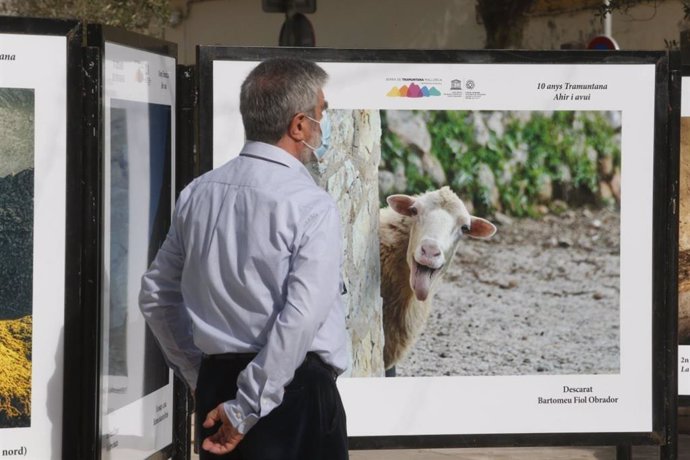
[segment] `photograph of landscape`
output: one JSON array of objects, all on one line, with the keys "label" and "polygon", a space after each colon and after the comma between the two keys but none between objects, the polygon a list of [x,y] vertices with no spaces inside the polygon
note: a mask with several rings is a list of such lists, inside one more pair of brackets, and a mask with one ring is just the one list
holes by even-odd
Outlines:
[{"label": "photograph of landscape", "polygon": [[0,428],[26,427],[31,425],[31,386],[33,286],[34,180],[34,89],[0,88]]},{"label": "photograph of landscape", "polygon": [[[171,203],[171,123],[171,106],[133,101],[112,99],[110,117],[110,171],[111,185],[110,214],[111,218],[110,237],[109,330],[107,348],[108,399],[106,405],[108,414],[161,388],[169,383],[169,370],[155,340],[139,312],[137,301],[140,277],[147,268],[163,241],[170,223]],[[137,197],[135,190],[147,190],[148,200]],[[142,161],[149,164],[144,168],[135,167]],[[146,248],[146,255],[139,253],[137,248]]]}]

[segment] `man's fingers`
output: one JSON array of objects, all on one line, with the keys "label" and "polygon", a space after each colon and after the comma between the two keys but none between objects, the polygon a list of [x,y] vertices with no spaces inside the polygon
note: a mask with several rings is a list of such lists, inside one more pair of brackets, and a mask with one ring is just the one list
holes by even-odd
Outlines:
[{"label": "man's fingers", "polygon": [[205,439],[202,444],[202,448],[205,450],[215,454],[225,454],[231,452],[239,443],[244,436],[235,430],[230,430],[223,426],[215,433]]},{"label": "man's fingers", "polygon": [[221,443],[213,440],[211,435],[203,440],[202,447],[203,449],[214,454],[225,454],[231,451]]},{"label": "man's fingers", "polygon": [[228,453],[234,450],[238,443],[238,442],[231,443],[233,442],[220,443],[211,441],[210,437],[205,439],[202,445],[203,449],[214,454],[223,455]]},{"label": "man's fingers", "polygon": [[207,414],[206,418],[203,423],[203,427],[208,428],[210,428],[214,426],[216,422],[221,420],[219,415],[218,408],[214,408]]}]

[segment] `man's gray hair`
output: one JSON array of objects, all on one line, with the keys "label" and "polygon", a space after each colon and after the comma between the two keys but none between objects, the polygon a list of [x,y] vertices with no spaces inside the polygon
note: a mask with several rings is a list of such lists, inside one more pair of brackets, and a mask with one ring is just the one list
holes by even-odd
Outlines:
[{"label": "man's gray hair", "polygon": [[314,111],[318,101],[318,91],[323,88],[328,78],[327,73],[315,63],[301,59],[291,58],[273,58],[262,62],[251,71],[241,86],[240,101],[240,108],[247,140],[258,141],[274,144],[285,135],[292,119],[296,114],[302,112],[315,117]]}]

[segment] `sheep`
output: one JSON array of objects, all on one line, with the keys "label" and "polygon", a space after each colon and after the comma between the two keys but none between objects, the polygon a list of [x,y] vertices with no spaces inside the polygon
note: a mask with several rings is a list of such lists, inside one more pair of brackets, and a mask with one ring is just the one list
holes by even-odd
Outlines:
[{"label": "sheep", "polygon": [[447,270],[463,235],[485,239],[495,235],[496,227],[487,220],[470,215],[464,204],[450,188],[444,187],[418,196],[394,195],[387,197],[388,207],[380,210],[380,225],[379,229],[381,274],[381,286],[384,338],[384,366],[387,371],[394,367],[415,343],[425,324],[432,305],[433,296],[443,275]]}]

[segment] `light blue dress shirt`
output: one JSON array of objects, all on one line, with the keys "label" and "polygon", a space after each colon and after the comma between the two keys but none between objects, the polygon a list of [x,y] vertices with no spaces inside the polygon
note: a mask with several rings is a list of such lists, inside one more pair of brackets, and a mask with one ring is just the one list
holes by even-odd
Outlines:
[{"label": "light blue dress shirt", "polygon": [[180,194],[167,238],[141,282],[140,308],[162,347],[170,365],[183,377],[191,388],[195,388],[202,354],[257,352],[257,356],[239,376],[237,398],[224,404],[229,420],[243,434],[282,402],[284,389],[309,351],[314,351],[341,374],[347,366],[345,316],[340,290],[340,277],[342,237],[338,210],[331,196],[317,185],[303,164],[280,148],[265,143],[247,142],[239,157],[196,179]]}]

